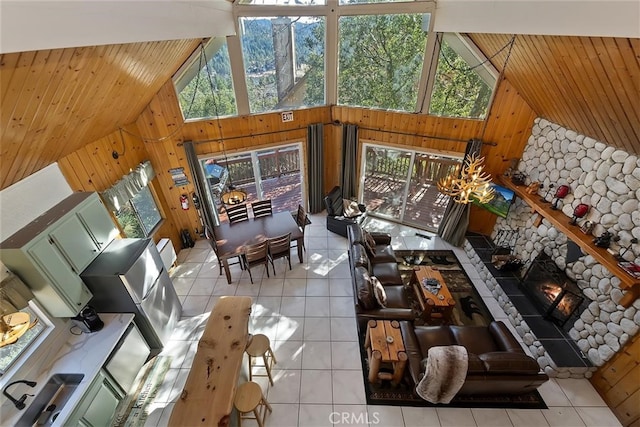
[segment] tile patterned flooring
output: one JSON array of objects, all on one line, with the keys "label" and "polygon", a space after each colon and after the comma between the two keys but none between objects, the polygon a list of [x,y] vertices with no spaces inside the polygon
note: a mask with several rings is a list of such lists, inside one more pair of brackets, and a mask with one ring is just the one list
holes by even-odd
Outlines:
[{"label": "tile patterned flooring", "polygon": [[[198,241],[195,247],[180,251],[177,266],[172,272],[173,283],[183,304],[183,317],[164,353],[172,356],[172,364],[150,409],[146,426],[165,426],[186,380],[196,347],[209,313],[221,295],[252,295],[254,302],[250,323],[250,333],[263,333],[270,337],[278,362],[273,369],[275,385],[270,387],[266,378],[257,378],[273,408],[265,424],[272,427],[359,426],[404,427],[417,426],[582,426],[607,427],[621,425],[587,379],[561,379],[548,381],[539,390],[548,406],[548,410],[524,410],[371,406],[366,404],[360,362],[345,238],[326,231],[324,214],[310,216],[312,223],[307,229],[305,263],[299,264],[296,256],[292,257],[292,270],[287,269],[286,260],[276,260],[276,275],[267,279],[262,266],[254,268],[254,284],[250,284],[248,274],[232,265],[233,282],[230,286],[219,272],[217,262],[206,241]],[[508,321],[462,250],[452,247],[435,236],[430,239],[415,236],[415,229],[372,219],[366,227],[391,233],[394,248],[425,249],[453,249],[496,319]],[[244,421],[247,426],[258,425],[253,421]]]}]

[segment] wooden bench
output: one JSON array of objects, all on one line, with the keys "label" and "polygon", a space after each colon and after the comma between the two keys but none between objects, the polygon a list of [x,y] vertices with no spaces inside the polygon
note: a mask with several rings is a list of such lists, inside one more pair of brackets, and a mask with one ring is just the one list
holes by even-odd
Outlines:
[{"label": "wooden bench", "polygon": [[226,296],[220,298],[213,309],[205,328],[203,335],[198,344],[198,348],[184,388],[172,412],[168,426],[228,426],[233,408],[233,403],[239,375],[248,338],[248,326],[252,301],[250,297]]}]

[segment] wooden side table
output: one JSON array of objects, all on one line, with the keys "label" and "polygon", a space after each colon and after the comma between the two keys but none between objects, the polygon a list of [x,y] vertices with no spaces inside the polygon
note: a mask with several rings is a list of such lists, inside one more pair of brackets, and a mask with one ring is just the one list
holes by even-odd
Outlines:
[{"label": "wooden side table", "polygon": [[[423,320],[427,321],[434,318],[440,318],[448,322],[450,320],[453,309],[455,305],[455,301],[446,285],[444,279],[439,271],[428,266],[414,267],[414,274],[415,278],[414,285],[415,292],[417,296],[423,311]],[[422,286],[422,281],[426,279],[437,279],[441,286],[437,296],[430,292]]]},{"label": "wooden side table", "polygon": [[[407,360],[407,355],[405,349],[404,343],[400,329],[400,325],[398,321],[380,320],[369,320],[365,338],[365,348],[367,352],[369,364],[369,372],[368,379],[370,383],[375,383],[381,380],[391,380],[392,385],[396,386],[402,379]],[[380,372],[381,363],[390,363],[393,368],[393,374]]]}]

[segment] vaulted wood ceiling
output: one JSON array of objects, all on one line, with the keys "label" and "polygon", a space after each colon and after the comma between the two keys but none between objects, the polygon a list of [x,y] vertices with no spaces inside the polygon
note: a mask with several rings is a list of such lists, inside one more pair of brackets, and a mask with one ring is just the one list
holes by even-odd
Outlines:
[{"label": "vaulted wood ceiling", "polygon": [[[631,153],[640,154],[640,39],[593,37],[540,36],[518,35],[505,68],[504,75],[519,92],[534,111],[540,116],[603,142]],[[475,34],[470,37],[484,53],[489,55],[497,51],[511,40],[511,35]],[[507,48],[490,60],[499,71],[503,68],[508,54]]]},{"label": "vaulted wood ceiling", "polygon": [[0,188],[5,188],[91,142],[135,121],[152,98],[198,45],[199,40],[173,41],[125,44],[35,51],[0,55],[0,161]]},{"label": "vaulted wood ceiling", "polygon": [[[159,90],[197,46],[199,40],[183,40],[62,49],[6,54],[0,56],[0,188],[5,188],[86,145],[117,130],[119,126],[133,123]],[[538,115],[629,152],[640,155],[640,40],[619,38],[548,36],[526,36],[518,35],[505,70],[506,78]],[[491,54],[510,41],[511,35],[473,34],[472,38],[485,53]],[[498,69],[502,69],[508,50],[504,50],[491,60]]]}]

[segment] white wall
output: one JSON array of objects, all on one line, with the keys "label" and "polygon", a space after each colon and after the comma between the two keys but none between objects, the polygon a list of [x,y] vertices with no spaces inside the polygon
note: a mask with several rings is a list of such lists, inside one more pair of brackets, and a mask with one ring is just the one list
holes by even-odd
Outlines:
[{"label": "white wall", "polygon": [[0,0],[0,53],[16,52],[73,47],[140,42],[202,38],[235,34],[234,22],[231,11],[232,5],[228,0],[170,1],[166,0],[148,1],[133,1],[95,0],[91,1],[49,0]]},{"label": "white wall", "polygon": [[636,38],[640,37],[640,2],[635,0],[454,0],[437,0],[436,16],[434,23],[436,32],[454,32],[512,34],[622,37]]},{"label": "white wall", "polygon": [[0,242],[4,240],[74,192],[71,188],[60,171],[57,163],[53,163],[45,168],[10,186],[0,192]]}]

